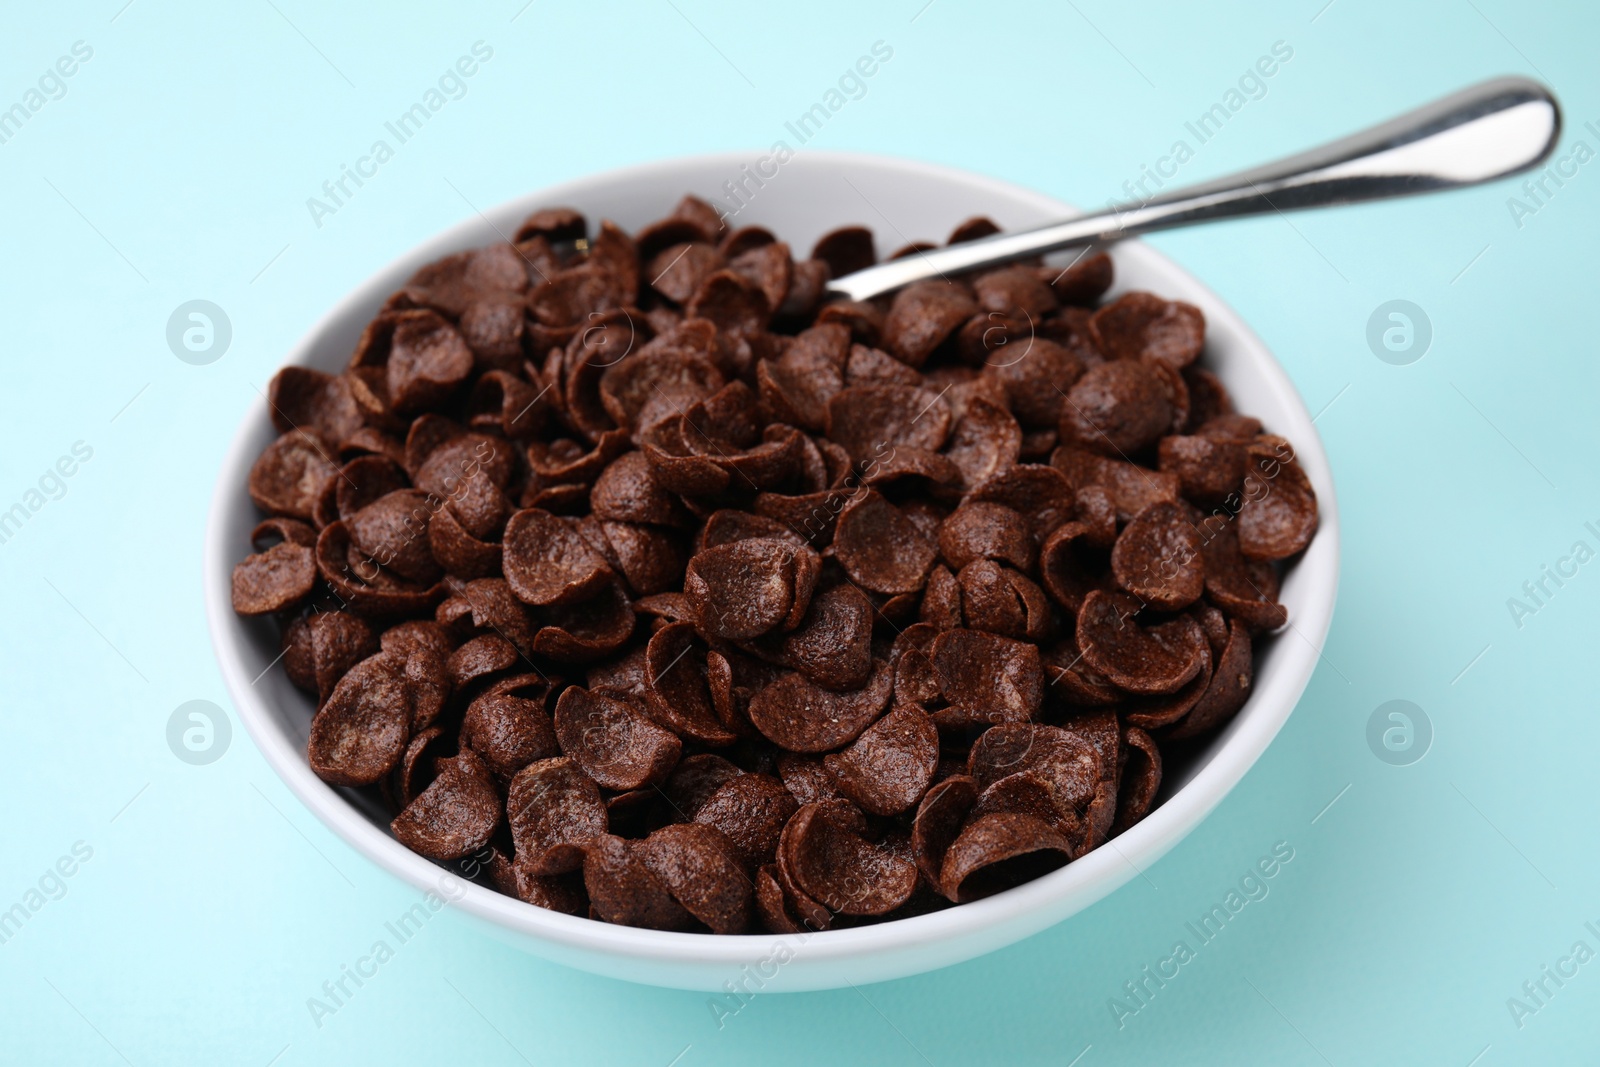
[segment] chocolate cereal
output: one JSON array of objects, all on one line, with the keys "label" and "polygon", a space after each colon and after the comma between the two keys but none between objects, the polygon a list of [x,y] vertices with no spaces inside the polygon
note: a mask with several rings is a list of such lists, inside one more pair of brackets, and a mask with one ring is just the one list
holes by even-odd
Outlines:
[{"label": "chocolate cereal", "polygon": [[[806,255],[761,226],[730,230],[710,205],[691,196],[635,235],[562,206],[535,211],[507,242],[447,257],[418,271],[371,320],[342,373],[285,367],[267,390],[276,437],[252,466],[247,491],[262,515],[232,574],[235,611],[277,623],[286,676],[311,697],[306,758],[323,781],[389,806],[396,840],[452,869],[474,856],[475,879],[538,907],[656,930],[723,934],[814,931],[901,918],[985,897],[1055,870],[1135,826],[1163,800],[1163,768],[1187,760],[1249,701],[1256,644],[1287,623],[1280,573],[1316,536],[1317,497],[1289,442],[1238,411],[1205,360],[1205,319],[1199,308],[1143,291],[1116,293],[1113,259],[1095,252],[1054,267],[1031,262],[914,284],[877,300],[822,302],[826,281],[879,261],[873,231],[849,225],[824,234]],[[998,232],[979,216],[955,228],[952,244]],[[913,241],[890,258],[935,247]]]}]

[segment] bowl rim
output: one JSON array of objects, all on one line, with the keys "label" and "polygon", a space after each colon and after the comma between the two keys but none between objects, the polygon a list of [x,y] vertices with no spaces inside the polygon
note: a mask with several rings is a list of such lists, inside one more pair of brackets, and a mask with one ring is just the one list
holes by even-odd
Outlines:
[{"label": "bowl rim", "polygon": [[[357,852],[418,889],[444,893],[456,906],[496,926],[568,951],[552,957],[582,968],[585,954],[668,965],[735,970],[803,939],[806,958],[816,964],[857,959],[933,941],[965,941],[970,949],[933,966],[943,966],[999,948],[1054,924],[1108,895],[1148,867],[1203,821],[1255,763],[1293,711],[1311,678],[1330,627],[1338,588],[1339,532],[1336,496],[1325,450],[1303,401],[1277,358],[1245,322],[1199,279],[1148,245],[1128,240],[1118,251],[1154,265],[1189,288],[1184,298],[1200,304],[1209,322],[1224,320],[1241,345],[1265,353],[1266,385],[1286,410],[1304,421],[1293,430],[1301,463],[1317,488],[1320,526],[1312,548],[1318,559],[1295,630],[1303,640],[1291,648],[1270,701],[1257,690],[1235,720],[1235,733],[1164,803],[1112,841],[1048,875],[983,900],[890,922],[800,934],[715,935],[647,930],[557,913],[460,878],[401,845],[312,772],[303,754],[274,724],[265,694],[252,685],[240,620],[232,611],[228,576],[241,548],[225,542],[224,531],[257,453],[253,440],[266,413],[253,404],[237,427],[219,468],[208,511],[202,566],[208,628],[220,670],[238,715],[266,761],[301,802]],[[306,364],[322,336],[375,295],[384,279],[480,239],[490,219],[522,216],[538,207],[579,197],[599,183],[628,179],[645,182],[694,166],[736,168],[753,158],[750,151],[733,151],[668,158],[591,174],[516,197],[468,217],[402,252],[334,302],[301,336],[277,367]],[[1072,205],[1026,187],[953,167],[875,154],[808,150],[796,155],[826,169],[867,166],[974,186],[1066,216]],[[1010,927],[1005,941],[981,941],[987,930]],[[897,975],[928,969],[910,966],[893,969]]]}]

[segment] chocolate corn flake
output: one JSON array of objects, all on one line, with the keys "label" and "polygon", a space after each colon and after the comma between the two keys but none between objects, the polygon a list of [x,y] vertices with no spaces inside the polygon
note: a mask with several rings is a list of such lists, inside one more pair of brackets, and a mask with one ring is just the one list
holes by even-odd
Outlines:
[{"label": "chocolate corn flake", "polygon": [[689,515],[681,501],[661,485],[643,452],[633,451],[620,456],[602,471],[589,492],[590,513],[599,519],[663,526],[682,526],[689,522]]},{"label": "chocolate corn flake", "polygon": [[1072,857],[1072,849],[1067,840],[1047,823],[1033,816],[1011,812],[994,812],[980,817],[969,823],[945,851],[940,873],[939,889],[947,898],[960,903],[988,896],[1055,870]]},{"label": "chocolate corn flake", "polygon": [[[522,362],[526,324],[523,316],[525,300],[510,298],[477,300],[466,307],[457,323],[462,339],[473,354],[477,366],[493,373],[511,372]],[[528,411],[522,404],[510,406],[517,398],[526,398],[531,402],[536,396],[536,390],[519,381],[502,395],[509,413]],[[485,388],[483,378],[474,389],[474,409],[482,410],[479,393],[491,393],[496,386],[505,387],[510,383],[491,380]],[[535,419],[523,418],[524,426],[531,432]]]},{"label": "chocolate corn flake", "polygon": [[1109,835],[1118,805],[1118,791],[1125,754],[1121,744],[1123,728],[1116,712],[1109,709],[1099,709],[1079,713],[1064,722],[1064,730],[1090,743],[1098,757],[1099,777],[1092,799],[1085,810],[1085,848],[1098,847]]},{"label": "chocolate corn flake", "polygon": [[479,755],[490,771],[504,779],[509,779],[530,763],[560,755],[560,749],[550,717],[542,702],[506,693],[485,693],[468,705],[460,729],[460,742]]},{"label": "chocolate corn flake", "polygon": [[719,509],[706,517],[699,531],[696,548],[710,548],[748,538],[772,538],[789,542],[797,547],[806,547],[805,540],[781,522],[755,513],[732,509]]},{"label": "chocolate corn flake", "polygon": [[1229,620],[1226,641],[1222,649],[1214,654],[1215,668],[1210,674],[1202,695],[1192,703],[1188,711],[1164,736],[1170,739],[1179,740],[1205,735],[1229,720],[1243,705],[1248,697],[1253,679],[1253,663],[1249,628],[1237,619]]},{"label": "chocolate corn flake", "polygon": [[926,713],[913,705],[903,705],[892,710],[869,727],[848,748],[824,758],[824,767],[835,777],[840,792],[864,810],[877,815],[896,815],[913,806],[928,789],[938,762],[939,746],[937,730]]},{"label": "chocolate corn flake", "polygon": [[1175,692],[1200,672],[1208,653],[1203,631],[1193,619],[1185,616],[1147,628],[1135,616],[1140,605],[1132,597],[1095,590],[1086,596],[1077,616],[1076,639],[1086,661],[1116,686],[1134,694],[1165,694]]},{"label": "chocolate corn flake", "polygon": [[828,404],[827,424],[829,438],[843,448],[858,465],[882,460],[896,448],[905,447],[935,451],[944,444],[950,421],[949,411],[938,392],[920,387],[897,384],[866,384],[848,386],[832,396]]},{"label": "chocolate corn flake", "polygon": [[1078,648],[1075,634],[1069,631],[1044,657],[1045,676],[1050,693],[1069,708],[1093,708],[1118,706],[1127,695],[1088,664]]},{"label": "chocolate corn flake", "polygon": [[1113,260],[1104,252],[1084,252],[1062,270],[1052,267],[1039,268],[1040,277],[1048,283],[1061,303],[1090,307],[1110,288],[1114,277]]},{"label": "chocolate corn flake", "polygon": [[1204,526],[1207,536],[1204,545],[1206,595],[1226,614],[1241,621],[1253,630],[1274,630],[1282,627],[1287,619],[1287,610],[1277,600],[1279,579],[1269,563],[1246,559],[1241,551],[1237,523],[1225,523],[1218,526],[1209,523]]},{"label": "chocolate corn flake", "polygon": [[800,333],[780,357],[759,362],[756,373],[759,392],[764,403],[779,417],[792,424],[811,431],[820,431],[826,426],[828,400],[844,386],[843,375],[850,345],[850,332],[845,326],[829,323],[815,326]]},{"label": "chocolate corn flake", "polygon": [[842,583],[813,596],[805,616],[794,630],[763,643],[759,649],[781,665],[797,671],[818,685],[840,691],[854,690],[867,682],[872,668],[873,605],[862,591],[849,583]]},{"label": "chocolate corn flake", "polygon": [[958,467],[965,487],[978,486],[1009,469],[1019,460],[1023,434],[1016,421],[1005,407],[980,397],[975,397],[966,404],[962,413],[952,426],[944,452]]},{"label": "chocolate corn flake", "polygon": [[512,862],[497,854],[498,863],[492,862],[486,865],[493,885],[501,892],[513,895],[529,904],[570,915],[583,915],[588,909],[588,901],[585,887],[579,875],[541,876],[529,873],[525,866]]},{"label": "chocolate corn flake", "polygon": [[911,516],[875,491],[855,494],[839,513],[834,534],[834,556],[854,583],[867,591],[890,595],[914,592],[923,586],[927,573],[937,558],[937,538],[920,528]]},{"label": "chocolate corn flake", "polygon": [[812,258],[794,262],[790,286],[782,304],[775,311],[775,316],[780,323],[794,324],[806,322],[819,313],[821,308],[828,306],[821,304],[825,286],[831,275],[828,265],[822,260]]},{"label": "chocolate corn flake", "polygon": [[1247,456],[1245,445],[1223,438],[1196,434],[1191,436],[1175,435],[1163,438],[1159,445],[1159,465],[1161,470],[1176,475],[1179,481],[1179,489],[1185,498],[1203,506],[1219,505],[1241,490],[1244,481]]},{"label": "chocolate corn flake", "polygon": [[975,822],[988,815],[1002,813],[1025,815],[1038,820],[1053,828],[1075,847],[1084,834],[1085,822],[1082,815],[1073,810],[1062,810],[1055,800],[1048,784],[1040,775],[1032,771],[1020,771],[997,780],[982,790],[970,814],[970,820]]},{"label": "chocolate corn flake", "polygon": [[[324,702],[347,671],[357,663],[378,651],[378,643],[370,626],[354,613],[342,611],[318,611],[291,621],[285,628],[283,640],[286,671],[297,686],[317,696],[319,705]],[[439,658],[449,653],[447,644]]]},{"label": "chocolate corn flake", "polygon": [[1084,449],[1127,459],[1142,453],[1172,429],[1175,413],[1173,392],[1168,378],[1155,366],[1136,360],[1113,360],[1087,371],[1065,394],[1060,419],[1059,437]]},{"label": "chocolate corn flake", "polygon": [[305,430],[293,429],[284,433],[263,451],[250,472],[248,484],[251,498],[261,510],[269,514],[309,520],[315,503],[337,471],[326,443]]},{"label": "chocolate corn flake", "polygon": [[662,930],[687,930],[693,928],[696,918],[678,901],[665,883],[657,877],[646,860],[646,842],[605,834],[591,840],[584,846],[582,867],[585,885],[593,911],[603,920],[617,924]]},{"label": "chocolate corn flake", "polygon": [[706,277],[687,305],[686,310],[691,317],[708,320],[722,333],[735,336],[757,334],[766,324],[772,311],[761,288],[747,280],[741,274],[731,270],[719,270]]},{"label": "chocolate corn flake", "polygon": [[[307,696],[308,764],[326,782],[388,807],[394,837],[437,863],[472,863],[479,881],[537,907],[653,929],[719,933],[815,931],[907,917],[999,892],[1074,860],[1139,822],[1162,800],[1163,759],[1187,758],[1245,707],[1253,685],[1254,643],[1286,623],[1280,573],[1316,536],[1317,497],[1289,442],[1239,411],[1205,359],[1205,318],[1195,306],[1136,291],[1107,302],[1114,262],[1102,251],[921,282],[873,301],[824,300],[826,282],[879,261],[873,231],[851,225],[826,233],[804,259],[764,227],[731,229],[708,202],[689,195],[636,235],[567,207],[533,212],[508,241],[450,255],[417,271],[372,317],[341,374],[288,366],[266,388],[275,437],[252,466],[247,491],[262,514],[232,576],[236,612],[278,622],[284,672]],[[955,227],[952,244],[999,232],[981,216]],[[938,246],[914,240],[889,257],[917,256]]]},{"label": "chocolate corn flake", "polygon": [[545,624],[535,634],[532,645],[535,654],[561,665],[587,664],[613,654],[623,647],[635,629],[635,620],[627,595],[617,581],[611,581],[603,586],[600,592],[587,600],[542,609],[542,620]]},{"label": "chocolate corn flake", "polygon": [[1318,517],[1316,497],[1307,477],[1293,457],[1293,450],[1264,437],[1247,447],[1248,471],[1244,483],[1245,501],[1238,517],[1238,540],[1241,553],[1249,560],[1274,561],[1293,556],[1304,550],[1315,533]]},{"label": "chocolate corn flake", "polygon": [[232,576],[232,603],[235,611],[242,615],[263,615],[290,609],[310,595],[316,580],[316,571],[312,549],[303,545],[284,541],[263,552],[252,555],[235,566]]},{"label": "chocolate corn flake", "polygon": [[1043,682],[1039,648],[1034,644],[972,629],[953,629],[936,635],[928,649],[941,695],[952,705],[993,713],[992,722],[1027,720],[1037,711],[1041,703]]},{"label": "chocolate corn flake", "polygon": [[[1084,491],[1090,487],[1102,490],[1104,502],[1109,503],[1116,523],[1126,523],[1152,503],[1178,501],[1180,484],[1177,476],[1167,471],[1151,469],[1125,459],[1113,458],[1073,446],[1064,445],[1053,452],[1050,461],[1078,491],[1080,512],[1086,510],[1081,505]],[[1104,542],[1107,546],[1114,537],[1114,531],[1106,523]]]},{"label": "chocolate corn flake", "polygon": [[373,561],[403,578],[420,582],[434,582],[442,573],[442,569],[433,557],[428,544],[427,528],[433,513],[427,493],[414,489],[401,489],[385,495],[357,511],[344,521],[354,547]]},{"label": "chocolate corn flake", "polygon": [[766,773],[740,773],[731,778],[710,794],[694,813],[693,821],[719,829],[732,845],[736,856],[748,867],[755,867],[773,860],[782,830],[799,806],[797,799],[781,781]]},{"label": "chocolate corn flake", "polygon": [[798,672],[785,673],[752,696],[748,709],[750,721],[761,734],[782,747],[794,752],[820,753],[841,747],[854,739],[883,712],[893,689],[893,677],[886,663],[875,660],[868,680],[859,688],[842,692],[824,689]]},{"label": "chocolate corn flake", "polygon": [[706,752],[683,757],[661,788],[661,795],[677,819],[684,820],[693,819],[706,800],[728,781],[745,773],[737,764],[715,753]]},{"label": "chocolate corn flake", "polygon": [[[378,641],[383,651],[392,652],[407,660],[419,651],[429,652],[439,659],[447,658],[455,646],[448,633],[433,620],[411,620],[396,624],[383,631]],[[318,619],[313,618],[313,633]]]},{"label": "chocolate corn flake", "polygon": [[768,308],[775,310],[781,308],[792,285],[794,266],[788,245],[780,242],[773,242],[749,249],[734,256],[728,263],[728,268],[762,293]]},{"label": "chocolate corn flake", "polygon": [[537,236],[546,238],[551,241],[567,241],[585,238],[587,231],[587,221],[581,213],[571,208],[557,207],[537,210],[522,222],[515,235],[515,241],[520,243]]},{"label": "chocolate corn flake", "polygon": [[1186,607],[1199,599],[1204,587],[1204,571],[1201,533],[1182,509],[1172,503],[1156,503],[1142,511],[1122,530],[1112,550],[1110,560],[1113,575],[1121,588],[1158,610],[1173,611]]},{"label": "chocolate corn flake", "polygon": [[844,372],[844,379],[847,385],[900,385],[914,388],[922,384],[924,379],[918,372],[898,361],[892,356],[876,348],[857,343],[851,345]]},{"label": "chocolate corn flake", "polygon": [[[977,240],[1000,233],[1000,227],[989,216],[971,216],[961,222],[951,231],[946,243],[952,245]],[[939,247],[934,244],[925,244],[921,246],[928,249]]]},{"label": "chocolate corn flake", "polygon": [[999,504],[1011,508],[1024,517],[1035,539],[1041,542],[1064,523],[1072,519],[1079,508],[1075,501],[1074,487],[1060,471],[1047,465],[1028,463],[1013,466],[975,486],[967,497],[969,501]]},{"label": "chocolate corn flake", "polygon": [[607,789],[625,790],[659,784],[669,775],[681,752],[682,742],[676,735],[652,722],[643,712],[626,703],[574,686],[564,691],[555,709],[554,726],[562,751],[570,755],[590,778]]},{"label": "chocolate corn flake", "polygon": [[775,235],[764,227],[751,225],[727,232],[719,239],[718,248],[726,257],[735,258],[748,251],[777,242]]},{"label": "chocolate corn flake", "polygon": [[[859,301],[835,301],[822,306],[816,313],[817,324],[841,325],[847,328],[851,337],[861,344],[877,345],[881,337],[885,322],[885,313],[876,303]],[[797,280],[799,268],[806,264],[797,264]]]},{"label": "chocolate corn flake", "polygon": [[956,576],[960,588],[964,619],[968,627],[1008,637],[1036,641],[1046,640],[1053,628],[1051,608],[1044,593],[1037,584],[1017,570],[985,558],[969,564]]},{"label": "chocolate corn flake", "polygon": [[364,508],[392,492],[408,490],[410,486],[409,476],[399,464],[386,456],[367,454],[352,458],[340,468],[334,484],[336,509],[341,518],[348,519]]},{"label": "chocolate corn flake", "polygon": [[1106,553],[1096,552],[1086,523],[1070,522],[1056,526],[1038,552],[1038,567],[1045,590],[1057,604],[1074,612],[1083,605],[1083,598],[1107,584]]},{"label": "chocolate corn flake", "polygon": [[1167,727],[1185,718],[1203,696],[1212,680],[1213,660],[1210,644],[1208,639],[1200,644],[1201,660],[1199,668],[1192,679],[1174,692],[1136,698],[1127,702],[1123,708],[1123,716],[1126,723],[1147,729]]},{"label": "chocolate corn flake", "polygon": [[485,847],[502,817],[502,806],[499,795],[487,771],[471,752],[449,762],[434,779],[392,822],[391,827],[396,837],[409,848],[431,859],[442,861],[454,860]]},{"label": "chocolate corn flake", "polygon": [[[1046,725],[1024,722],[997,725],[984,733],[969,753],[968,772],[982,790],[1021,773],[1028,773],[1043,789],[1041,796],[1049,805],[1043,807],[1029,800],[1030,811],[1064,832],[1089,815],[1104,779],[1102,757],[1089,739],[1075,731]],[[1001,805],[996,810],[1012,810]]]},{"label": "chocolate corn flake", "polygon": [[938,279],[914,283],[899,291],[893,298],[883,329],[883,339],[888,350],[908,366],[921,367],[938,347],[947,340],[959,326],[978,312],[977,304],[967,287]]},{"label": "chocolate corn flake", "polygon": [[945,778],[929,788],[920,802],[913,821],[911,838],[914,860],[928,884],[937,887],[940,883],[944,855],[961,830],[976,803],[979,791],[975,780],[963,774],[956,774]]},{"label": "chocolate corn flake", "polygon": [[701,633],[708,637],[736,641],[757,638],[776,629],[794,629],[803,617],[810,602],[820,564],[815,553],[783,539],[749,538],[702,550],[690,559],[685,578],[685,592]]},{"label": "chocolate corn flake", "polygon": [[709,359],[697,353],[677,348],[666,348],[655,352],[644,351],[607,367],[599,381],[599,397],[607,414],[626,430],[638,435],[664,418],[682,414],[695,402],[713,394],[724,385],[723,375]]},{"label": "chocolate corn flake", "polygon": [[786,826],[778,850],[778,865],[801,891],[832,912],[848,915],[882,915],[905,903],[917,885],[917,868],[913,863],[865,839],[850,824],[851,820],[834,806],[843,802],[825,802],[803,805]]},{"label": "chocolate corn flake", "polygon": [[398,763],[411,732],[411,698],[398,661],[390,653],[381,653],[359,662],[346,673],[311,722],[308,752],[311,766],[324,780],[337,785],[375,785]]},{"label": "chocolate corn flake", "polygon": [[848,226],[833,230],[819,238],[812,250],[811,258],[827,263],[832,277],[839,278],[876,264],[877,258],[872,230],[859,226]]},{"label": "chocolate corn flake", "polygon": [[676,622],[661,626],[650,639],[645,654],[645,711],[655,720],[681,736],[709,744],[726,745],[736,738],[719,719],[709,676],[708,653],[696,636],[694,626],[688,622]]},{"label": "chocolate corn flake", "polygon": [[607,832],[608,814],[597,785],[569,757],[556,757],[530,763],[513,778],[506,795],[507,821],[515,848],[517,864],[533,875],[548,876],[579,869],[583,863],[583,846]]},{"label": "chocolate corn flake", "polygon": [[302,428],[326,441],[341,442],[363,430],[365,418],[352,390],[351,380],[344,376],[334,376],[310,368],[287,366],[273,378],[268,389],[268,402],[274,428],[280,433]]},{"label": "chocolate corn flake", "polygon": [[1056,296],[1034,268],[1018,264],[986,271],[974,277],[971,283],[980,310],[1001,315],[1008,315],[1020,312],[1032,319],[1044,318],[1058,307]]},{"label": "chocolate corn flake", "polygon": [[466,380],[473,367],[473,354],[454,326],[437,313],[425,310],[397,312],[386,364],[387,399],[397,413],[407,414],[438,405]]},{"label": "chocolate corn flake", "polygon": [[632,593],[643,596],[670,591],[681,585],[686,559],[682,548],[669,532],[646,524],[616,521],[601,521],[599,525],[604,544],[602,552],[621,573]]},{"label": "chocolate corn flake", "polygon": [[1118,798],[1116,819],[1112,828],[1113,833],[1121,833],[1142,819],[1153,807],[1161,783],[1162,759],[1159,747],[1149,733],[1135,726],[1126,727],[1124,738],[1124,749],[1127,761]]},{"label": "chocolate corn flake", "polygon": [[505,576],[513,592],[526,603],[540,606],[578,601],[591,595],[610,579],[611,571],[605,560],[581,535],[572,521],[535,509],[525,509],[512,516],[505,529],[504,554]]},{"label": "chocolate corn flake", "polygon": [[984,375],[1002,384],[1011,409],[1021,424],[1031,429],[1056,430],[1067,402],[1068,392],[1085,373],[1084,363],[1073,351],[1045,337],[1029,336],[990,351],[985,358]]},{"label": "chocolate corn flake", "polygon": [[451,653],[447,663],[448,676],[456,689],[466,691],[477,681],[515,668],[520,661],[520,655],[512,643],[497,634],[484,634],[467,641]]},{"label": "chocolate corn flake", "polygon": [[1004,505],[985,501],[975,501],[961,505],[945,519],[940,527],[939,544],[941,555],[950,566],[959,569],[977,560],[999,560],[1023,570],[1032,569],[1037,548],[1024,515]]},{"label": "chocolate corn flake", "polygon": [[752,886],[732,841],[718,829],[703,823],[681,823],[663,827],[653,833],[639,846],[645,865],[684,909],[716,933],[733,934],[744,932],[752,912]]},{"label": "chocolate corn flake", "polygon": [[386,798],[395,810],[404,810],[426,787],[435,775],[438,752],[444,732],[442,727],[431,726],[416,733],[407,743],[401,758],[389,776],[381,783]]},{"label": "chocolate corn flake", "polygon": [[657,253],[645,267],[645,275],[650,285],[659,293],[675,303],[684,304],[693,296],[705,278],[725,265],[724,257],[711,244],[701,241],[692,241],[670,246]]},{"label": "chocolate corn flake", "polygon": [[766,864],[759,868],[754,877],[753,884],[756,910],[763,924],[770,932],[784,934],[800,933],[806,929],[804,921],[793,914],[783,884],[779,881],[776,864]]},{"label": "chocolate corn flake", "polygon": [[947,630],[960,626],[963,620],[960,583],[947,565],[939,564],[930,572],[920,606],[919,621],[937,631]]},{"label": "chocolate corn flake", "polygon": [[1126,294],[1098,311],[1089,319],[1089,332],[1097,347],[1112,360],[1145,360],[1163,363],[1178,369],[1187,366],[1199,356],[1204,343],[1204,318],[1198,308],[1182,302],[1164,300],[1149,293],[1135,292]]}]

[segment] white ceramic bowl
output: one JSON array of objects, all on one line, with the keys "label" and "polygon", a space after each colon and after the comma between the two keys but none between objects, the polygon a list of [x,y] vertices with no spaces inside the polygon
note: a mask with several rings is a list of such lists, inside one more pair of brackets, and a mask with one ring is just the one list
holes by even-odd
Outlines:
[{"label": "white ceramic bowl", "polygon": [[[1244,410],[1291,440],[1320,500],[1321,527],[1313,543],[1283,582],[1282,597],[1295,630],[1259,646],[1254,691],[1241,713],[1187,766],[1170,768],[1159,808],[1115,841],[1044,877],[987,899],[915,918],[806,936],[719,936],[642,930],[558,914],[472,884],[441,877],[445,872],[392,839],[384,812],[320,781],[307,767],[306,742],[313,705],[273,663],[279,652],[274,626],[236,616],[230,605],[230,568],[248,551],[248,533],[258,517],[245,489],[251,463],[274,435],[264,405],[256,406],[242,424],[221,467],[206,536],[204,585],[213,644],[240,719],[282,780],[325,824],[358,851],[416,888],[440,890],[512,943],[540,956],[597,973],[649,984],[720,992],[726,979],[766,991],[819,989],[884,980],[945,966],[1006,946],[1060,921],[1112,892],[1151,864],[1195,827],[1242,777],[1285,722],[1311,676],[1331,620],[1337,587],[1338,533],[1335,500],[1327,459],[1305,407],[1283,370],[1249,328],[1204,285],[1147,246],[1129,242],[1115,247],[1116,290],[1143,289],[1198,305],[1208,320],[1207,360]],[[1071,215],[1070,204],[981,176],[926,164],[862,155],[802,151],[764,182],[735,217],[734,225],[761,224],[801,251],[838,224],[860,222],[872,228],[883,253],[915,239],[941,241],[960,220],[980,213],[1013,230]],[[665,214],[686,191],[724,204],[724,183],[737,180],[756,155],[721,154],[674,160],[584,178],[498,206],[483,219],[472,218],[391,262],[324,316],[290,353],[287,362],[336,372],[344,366],[365,323],[416,268],[443,255],[495,241],[537,207],[565,204],[633,230]]]}]

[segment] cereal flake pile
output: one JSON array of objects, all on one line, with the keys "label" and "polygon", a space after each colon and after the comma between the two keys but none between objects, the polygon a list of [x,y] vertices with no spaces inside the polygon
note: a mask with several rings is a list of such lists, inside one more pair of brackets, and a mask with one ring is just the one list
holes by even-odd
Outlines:
[{"label": "cereal flake pile", "polygon": [[[268,395],[277,436],[252,468],[248,493],[265,515],[232,578],[235,611],[278,621],[288,678],[316,699],[307,758],[326,783],[372,791],[391,807],[393,834],[413,851],[541,907],[649,929],[731,932],[822,930],[914,915],[995,893],[1069,863],[1145,817],[1159,793],[1163,760],[1219,730],[1249,696],[1255,637],[1285,625],[1278,568],[1311,542],[1317,500],[1288,442],[1234,409],[1219,379],[1200,365],[1206,324],[1198,308],[1138,291],[1104,302],[1114,271],[1106,254],[1083,255],[1066,270],[1031,262],[915,285],[871,302],[823,302],[826,282],[877,261],[871,232],[852,226],[824,235],[806,260],[759,226],[729,231],[710,205],[691,197],[634,236],[565,208],[536,211],[509,242],[451,256],[420,269],[367,326],[344,373],[285,367]],[[971,219],[951,242],[997,232],[989,220]]]}]

